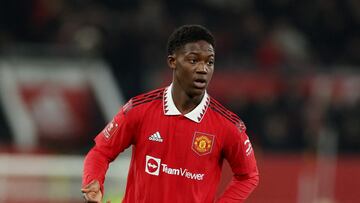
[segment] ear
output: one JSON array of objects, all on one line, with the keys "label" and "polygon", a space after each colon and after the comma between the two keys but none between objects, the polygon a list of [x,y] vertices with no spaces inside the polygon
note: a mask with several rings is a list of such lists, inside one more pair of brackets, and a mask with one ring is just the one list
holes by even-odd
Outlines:
[{"label": "ear", "polygon": [[174,70],[176,67],[176,59],[174,54],[172,55],[168,55],[167,60],[168,65],[170,68],[170,69]]}]

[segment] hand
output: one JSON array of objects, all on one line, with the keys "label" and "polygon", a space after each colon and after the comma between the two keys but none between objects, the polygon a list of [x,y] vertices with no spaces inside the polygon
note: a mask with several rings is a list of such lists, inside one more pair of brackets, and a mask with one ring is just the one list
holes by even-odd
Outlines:
[{"label": "hand", "polygon": [[[85,202],[88,203],[101,203],[102,197],[102,193],[100,189],[100,183],[96,180],[92,180],[88,185],[84,186],[81,190],[84,196]],[[108,201],[107,203],[109,203]]]}]

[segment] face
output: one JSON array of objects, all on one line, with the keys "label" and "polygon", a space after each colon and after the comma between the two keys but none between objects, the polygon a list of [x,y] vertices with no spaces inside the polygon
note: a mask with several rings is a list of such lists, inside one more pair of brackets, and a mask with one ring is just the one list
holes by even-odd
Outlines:
[{"label": "face", "polygon": [[171,69],[173,69],[173,82],[174,86],[179,87],[186,92],[185,93],[191,97],[196,96],[203,95],[212,77],[213,71],[214,71],[215,53],[214,49],[212,45],[205,41],[201,40],[196,42],[188,43],[178,50],[172,55],[168,56],[168,63]]}]

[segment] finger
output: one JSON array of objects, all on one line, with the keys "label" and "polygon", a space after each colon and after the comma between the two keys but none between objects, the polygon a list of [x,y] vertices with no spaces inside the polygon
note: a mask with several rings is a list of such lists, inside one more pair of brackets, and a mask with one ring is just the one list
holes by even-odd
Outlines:
[{"label": "finger", "polygon": [[99,190],[100,189],[92,188],[81,188],[81,192],[83,193],[94,192],[98,192]]},{"label": "finger", "polygon": [[91,193],[83,193],[83,196],[85,200],[90,201],[92,200],[94,195],[93,192],[89,192]]},{"label": "finger", "polygon": [[88,193],[83,193],[83,196],[87,203],[96,203],[99,202],[95,200],[96,198],[96,193],[92,192]]},{"label": "finger", "polygon": [[81,191],[82,193],[86,193],[90,192],[90,189],[88,188],[82,188]]},{"label": "finger", "polygon": [[83,193],[83,197],[85,200],[86,203],[87,201],[88,203],[89,199],[86,193]]},{"label": "finger", "polygon": [[107,200],[106,203],[111,203],[111,201],[109,200]]}]

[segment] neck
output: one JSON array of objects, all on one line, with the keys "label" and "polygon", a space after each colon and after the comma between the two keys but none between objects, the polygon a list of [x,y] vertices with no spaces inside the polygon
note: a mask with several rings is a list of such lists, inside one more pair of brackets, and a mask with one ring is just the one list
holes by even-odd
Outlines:
[{"label": "neck", "polygon": [[183,114],[189,113],[190,112],[198,105],[199,105],[205,93],[204,91],[201,95],[190,95],[180,86],[173,83],[172,89],[171,93],[173,98],[174,103],[178,110]]}]

